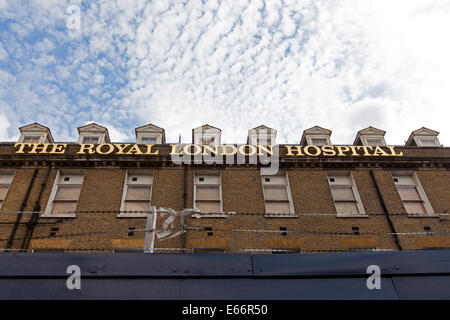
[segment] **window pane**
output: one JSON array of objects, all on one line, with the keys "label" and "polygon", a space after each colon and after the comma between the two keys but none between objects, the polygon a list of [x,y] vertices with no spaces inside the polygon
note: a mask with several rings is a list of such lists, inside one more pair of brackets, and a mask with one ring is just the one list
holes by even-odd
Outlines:
[{"label": "window pane", "polygon": [[196,206],[201,212],[208,213],[219,213],[220,211],[220,202],[216,201],[198,201],[200,202],[196,202]]},{"label": "window pane", "polygon": [[[351,186],[353,184],[350,175],[330,175],[328,177],[331,184],[340,185],[347,185]],[[333,180],[335,181],[332,181]]]},{"label": "window pane", "polygon": [[266,202],[265,205],[266,213],[290,213],[290,211],[289,202]]},{"label": "window pane", "polygon": [[412,176],[402,175],[398,175],[400,176],[394,176],[394,179],[397,179],[398,183],[397,181],[396,184],[405,185],[411,185],[415,186],[416,184]]},{"label": "window pane", "polygon": [[125,205],[124,210],[127,211],[148,211],[150,207],[150,202],[148,201],[143,201],[135,202],[137,201],[134,201],[130,202],[125,202]]},{"label": "window pane", "polygon": [[405,201],[406,200],[421,200],[421,198],[415,186],[398,186],[398,189],[401,199]]},{"label": "window pane", "polygon": [[334,201],[335,200],[355,200],[355,199],[352,188],[351,186],[332,186],[331,189]]},{"label": "window pane", "polygon": [[128,186],[126,200],[150,200],[151,192],[151,186]]},{"label": "window pane", "polygon": [[0,185],[0,200],[4,200],[9,187],[9,185]]},{"label": "window pane", "polygon": [[284,200],[288,201],[288,196],[287,191],[285,186],[264,186],[265,198],[265,200]]},{"label": "window pane", "polygon": [[215,137],[202,137],[202,145],[209,145],[214,143],[215,139]]},{"label": "window pane", "polygon": [[197,189],[196,199],[199,200],[220,200],[219,187],[217,186],[197,186],[196,191]]},{"label": "window pane", "polygon": [[83,138],[83,144],[98,144],[99,138],[100,137],[91,137],[87,136]]},{"label": "window pane", "polygon": [[58,186],[58,188],[55,196],[55,200],[78,200],[78,199],[80,192],[80,186]]},{"label": "window pane", "polygon": [[376,138],[367,138],[366,141],[369,146],[379,146],[383,144],[382,141],[382,139]]},{"label": "window pane", "polygon": [[66,201],[62,202],[54,201],[52,210],[52,214],[63,213],[71,213],[75,212],[77,206],[77,202],[76,201],[72,201],[68,202]]},{"label": "window pane", "polygon": [[422,202],[411,202],[407,201],[409,202],[404,202],[405,210],[406,208],[407,213],[414,214],[422,214],[426,213],[426,211],[424,207]]},{"label": "window pane", "polygon": [[315,138],[311,139],[312,144],[316,146],[320,146],[327,145],[327,139],[320,139]]},{"label": "window pane", "polygon": [[258,137],[257,139],[257,143],[255,144],[260,145],[269,145],[273,144],[271,142],[271,137]]},{"label": "window pane", "polygon": [[142,140],[143,143],[150,144],[155,144],[157,140],[157,138],[155,137],[143,137]]},{"label": "window pane", "polygon": [[336,209],[338,214],[358,214],[359,212],[356,202],[335,202]]},{"label": "window pane", "polygon": [[25,136],[23,141],[26,143],[39,143],[40,137],[38,136]]},{"label": "window pane", "polygon": [[421,145],[426,146],[438,146],[438,144],[436,140],[434,139],[420,139],[421,143]]}]

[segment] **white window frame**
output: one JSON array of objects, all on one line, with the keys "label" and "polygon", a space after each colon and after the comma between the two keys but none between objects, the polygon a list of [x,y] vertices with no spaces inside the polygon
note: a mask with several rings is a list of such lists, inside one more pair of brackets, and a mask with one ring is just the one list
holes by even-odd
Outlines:
[{"label": "white window frame", "polygon": [[[265,209],[265,217],[298,217],[295,213],[290,185],[287,171],[283,174],[273,175],[261,175],[261,180],[263,192],[264,201]],[[290,212],[286,213],[271,213],[267,212],[267,208],[266,203],[269,202],[283,202],[285,201],[266,200],[266,193],[265,186],[281,187],[285,187],[286,189],[289,204],[289,208]],[[273,177],[282,177],[286,180],[284,184],[268,183],[264,180],[267,178],[271,178]]]},{"label": "white window frame", "polygon": [[[5,196],[3,200],[1,201],[0,206],[0,211],[8,195],[11,185],[13,182],[15,175],[15,170],[0,170],[0,185],[8,185],[8,188],[5,194]],[[11,176],[10,180],[8,183],[3,177],[6,176]]]},{"label": "white window frame", "polygon": [[99,144],[103,144],[104,142],[105,135],[103,134],[94,134],[84,133],[80,135],[78,143],[81,144],[87,144],[85,143],[84,143],[84,139],[87,138],[98,138],[98,142],[97,145]]},{"label": "white window frame", "polygon": [[[223,212],[223,208],[222,185],[222,171],[206,172],[200,171],[196,171],[192,174],[194,174],[194,196],[193,194],[194,208],[198,210],[201,210],[197,208],[197,185],[202,186],[219,186],[219,195],[220,205],[219,210],[221,210],[217,213],[208,213],[204,214],[200,211],[202,213],[201,217],[224,217]],[[199,176],[215,176],[219,178],[219,180],[218,184],[216,183],[210,184],[212,183],[205,183],[197,182],[197,177],[201,177]]]},{"label": "white window frame", "polygon": [[[249,141],[250,145],[259,145],[265,146],[270,145],[268,146],[273,146],[276,144],[275,141],[276,137],[275,134],[270,134],[258,133],[254,133],[256,134],[251,134],[250,137]],[[259,144],[258,141],[259,140],[264,140],[262,139],[266,140],[266,143],[264,144]]]},{"label": "white window frame", "polygon": [[[368,217],[365,211],[358,189],[352,173],[351,171],[347,171],[339,172],[331,171],[327,173],[327,179],[332,197],[337,217]],[[347,184],[333,184],[329,179],[337,176],[345,176],[350,178],[352,191],[354,196],[357,208],[360,213],[338,213],[335,205],[336,201],[333,195],[332,188],[334,186],[351,186]]]},{"label": "white window frame", "polygon": [[[415,216],[419,216],[428,217],[437,215],[432,207],[430,202],[425,192],[415,171],[392,171],[391,174],[394,183],[396,187],[397,192],[401,200],[404,207],[405,211],[408,215]],[[398,186],[413,186],[411,185],[399,185],[394,179],[398,176],[407,176],[412,178],[415,184],[415,186],[420,197],[423,205],[427,213],[419,214],[411,214],[407,213],[406,208],[404,205],[404,202],[397,187]]]},{"label": "white window frame", "polygon": [[[415,136],[414,138],[414,142],[415,140],[417,146],[424,147],[440,147],[441,145],[437,137],[433,136]],[[432,146],[430,145],[424,145],[422,141],[423,140],[433,140],[435,143],[436,144]]]},{"label": "white window frame", "polygon": [[[367,146],[385,146],[387,145],[385,140],[383,136],[377,135],[362,135],[360,139],[361,139],[362,145]],[[369,139],[379,139],[381,140],[381,144],[373,145],[374,144],[369,144],[367,140]]]},{"label": "white window frame", "polygon": [[59,185],[72,185],[70,184],[60,184],[59,180],[60,180],[61,176],[70,175],[78,176],[82,176],[81,183],[77,183],[76,185],[80,185],[80,193],[77,200],[77,208],[78,206],[79,198],[81,194],[82,189],[85,178],[85,174],[84,170],[63,170],[59,169],[56,175],[46,208],[44,213],[40,216],[44,218],[47,217],[51,218],[55,217],[62,218],[72,218],[76,217],[76,213],[52,214],[53,205],[55,198]]},{"label": "white window frame", "polygon": [[315,145],[312,141],[314,139],[324,139],[328,142],[326,144],[322,145],[317,145],[315,146],[319,146],[332,145],[330,137],[327,135],[307,135],[306,137],[307,145]]},{"label": "white window frame", "polygon": [[[141,133],[137,135],[139,136],[138,137],[137,142],[139,144],[144,144],[143,139],[146,138],[155,138],[156,140],[154,144],[162,144],[162,134],[156,133]],[[147,142],[146,144],[148,144]]]},{"label": "white window frame", "polygon": [[[273,142],[274,138],[272,135],[263,135],[259,134],[254,137],[255,144],[253,145],[271,146],[273,146]],[[259,140],[264,140],[267,142],[265,143],[259,143],[258,139]]]},{"label": "white window frame", "polygon": [[[201,145],[206,145],[210,146],[219,145],[220,143],[220,134],[216,133],[195,133],[195,134],[194,144]],[[209,139],[214,138],[214,142],[209,144],[203,144],[203,140],[206,138]]]},{"label": "white window frame", "polygon": [[[150,186],[150,194],[149,209],[152,205],[153,192],[154,184],[154,174],[153,170],[127,170],[125,176],[123,191],[121,203],[120,211],[125,211],[126,198],[129,186]],[[134,184],[132,183],[128,183],[128,177],[131,176],[151,176],[151,184],[146,183],[142,184],[138,183]],[[117,217],[122,218],[145,218],[149,215],[146,213],[138,213],[140,212],[132,213],[124,213],[122,212],[117,215]]]},{"label": "white window frame", "polygon": [[[19,142],[24,143],[38,143],[40,144],[49,142],[47,133],[43,132],[25,132],[23,133],[22,133],[19,139]],[[24,141],[26,137],[39,137],[39,141],[37,142],[26,142]]]}]

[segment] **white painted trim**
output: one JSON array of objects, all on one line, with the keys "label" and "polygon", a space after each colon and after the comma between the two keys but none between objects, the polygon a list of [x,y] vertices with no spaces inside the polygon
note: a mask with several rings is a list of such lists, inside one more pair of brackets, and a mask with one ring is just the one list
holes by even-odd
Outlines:
[{"label": "white painted trim", "polygon": [[204,138],[210,138],[214,137],[214,140],[212,144],[208,144],[211,145],[219,145],[221,144],[220,140],[220,133],[211,133],[207,132],[205,133],[197,132],[199,133],[194,132],[194,144],[202,145],[203,139]]},{"label": "white painted trim", "polygon": [[370,146],[372,145],[368,144],[367,139],[381,139],[381,144],[378,146],[385,146],[387,145],[385,140],[384,136],[378,135],[361,135],[360,139],[362,143],[362,145],[366,146]]},{"label": "white painted trim", "polygon": [[[414,140],[417,146],[424,147],[440,147],[441,145],[437,137],[435,136],[414,136]],[[436,145],[433,146],[425,145],[422,144],[422,139],[426,139],[433,140],[435,141]]]},{"label": "white painted trim", "polygon": [[317,134],[313,135],[307,135],[306,137],[307,145],[315,145],[312,143],[312,139],[326,139],[327,143],[324,145],[332,145],[330,137],[327,135],[320,135]]},{"label": "white painted trim", "polygon": [[[123,189],[121,205],[120,207],[120,211],[124,211],[125,209],[125,204],[126,196],[128,188],[128,183],[127,183],[130,170],[126,170]],[[147,218],[147,213],[120,213],[116,216],[119,218]],[[153,191],[154,185],[154,174],[153,170],[148,170],[148,173],[145,173],[145,171],[139,171],[139,173],[136,173],[137,176],[142,175],[152,175],[151,190],[149,207],[152,206]],[[145,185],[147,184],[142,184]]]},{"label": "white painted trim", "polygon": [[143,144],[142,140],[144,139],[142,138],[156,138],[156,140],[155,144],[162,144],[162,133],[155,133],[143,132],[137,134],[137,143],[139,144]]},{"label": "white painted trim", "polygon": [[16,171],[14,170],[0,170],[0,175],[12,175],[12,178],[10,182],[7,190],[5,194],[5,196],[1,204],[0,205],[0,210],[7,197],[11,187],[12,183],[13,183]]},{"label": "white painted trim", "polygon": [[435,214],[435,212],[431,205],[431,204],[425,192],[417,175],[415,171],[412,173],[413,179],[416,183],[416,186],[418,190],[419,194],[424,202],[424,206],[426,210],[427,214]]},{"label": "white painted trim", "polygon": [[[340,217],[363,217],[367,216],[357,187],[356,182],[351,171],[330,171],[326,173],[327,179],[335,208],[337,216]],[[335,184],[331,184],[330,180],[330,176],[340,176],[349,176],[351,181],[352,185],[351,184],[353,194],[355,198],[356,204],[359,212],[358,214],[344,213],[346,214],[337,213],[337,210],[335,204],[336,201],[334,200],[332,192],[332,186],[339,186],[339,184],[333,185]]]},{"label": "white painted trim", "polygon": [[[69,218],[76,217],[76,214],[53,214],[51,213],[53,206],[54,199],[59,185],[59,180],[60,176],[65,174],[67,174],[63,172],[66,171],[68,176],[72,174],[76,175],[75,173],[71,173],[70,169],[66,170],[62,169],[63,173],[61,175],[61,169],[58,169],[52,188],[44,213],[39,216],[44,217],[56,217]],[[79,197],[80,197],[84,182],[85,178],[85,172],[83,169],[82,173],[83,177],[81,182],[80,193],[77,200],[77,208],[78,206]],[[79,172],[78,169],[77,172]]]},{"label": "white painted trim", "polygon": [[[407,216],[415,217],[419,217],[423,216],[428,217],[436,216],[434,209],[433,209],[429,200],[425,192],[415,171],[391,171],[391,175],[392,179],[394,179],[394,176],[411,176],[414,182],[415,182],[415,186],[423,203],[424,207],[426,211],[426,214],[411,214]],[[396,188],[397,192],[400,196],[400,194],[398,190],[397,185],[394,180],[393,180],[393,181]],[[403,206],[405,202],[400,198],[403,204]],[[404,206],[405,211],[406,213],[406,207]]]},{"label": "white painted trim", "polygon": [[38,143],[40,144],[49,142],[48,138],[48,134],[45,132],[41,132],[35,131],[37,132],[28,131],[30,132],[26,132],[22,133],[19,139],[19,142],[23,143],[25,139],[25,137],[30,136],[37,137],[38,135],[39,139]]},{"label": "white painted trim", "polygon": [[[281,185],[282,184],[264,184],[263,178],[270,177],[272,176],[265,175],[261,175],[261,183],[263,191],[263,195],[265,208],[265,216],[269,217],[273,217],[273,215],[278,215],[278,217],[297,217],[295,214],[295,209],[294,209],[292,196],[287,171],[282,175],[275,175],[271,177],[275,177],[277,176],[281,177],[284,177],[285,184]],[[284,187],[286,188],[287,196],[288,196],[289,208],[290,212],[288,213],[283,214],[273,213],[274,212],[270,213],[267,212],[266,199],[266,195],[265,186],[269,186]],[[291,216],[294,215],[296,216]]]},{"label": "white painted trim", "polygon": [[[194,191],[193,200],[194,204],[193,202],[194,209],[198,209],[199,210],[196,205],[196,197],[197,189],[196,176],[203,175],[208,176],[206,175],[214,176],[218,176],[219,178],[219,184],[218,182],[219,190],[219,196],[220,204],[219,208],[220,212],[217,214],[223,213],[223,207],[222,186],[222,171],[218,170],[218,175],[216,171],[207,172],[197,171],[193,172]],[[204,183],[206,184],[199,184],[197,185],[204,186],[217,186],[217,184],[208,184]]]},{"label": "white painted trim", "polygon": [[98,144],[102,144],[105,143],[105,138],[106,134],[105,133],[91,132],[93,133],[86,132],[82,132],[84,133],[80,133],[78,141],[78,144],[83,144],[83,141],[84,137],[98,137],[99,139],[99,140]]}]

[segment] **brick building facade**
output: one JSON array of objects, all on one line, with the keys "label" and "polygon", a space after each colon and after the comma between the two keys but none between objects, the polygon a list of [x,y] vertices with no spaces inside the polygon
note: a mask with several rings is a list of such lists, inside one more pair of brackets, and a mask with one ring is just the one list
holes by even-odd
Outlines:
[{"label": "brick building facade", "polygon": [[[246,145],[229,144],[222,148],[221,160],[210,164],[197,156],[214,154],[218,145],[222,146],[220,129],[207,125],[193,130],[192,144],[184,145],[166,143],[164,130],[152,124],[136,129],[137,143],[111,143],[106,128],[93,124],[79,128],[80,137],[77,143],[55,143],[49,129],[38,124],[21,127],[21,136],[18,142],[4,142],[0,144],[0,250],[45,251],[124,251],[139,250],[144,247],[147,211],[153,205],[157,210],[154,239],[154,252],[257,252],[268,253],[370,250],[418,250],[426,248],[450,248],[450,148],[440,145],[435,131],[424,128],[414,131],[404,146],[388,146],[384,140],[384,131],[370,127],[359,132],[352,146],[332,146],[331,131],[318,127],[305,130],[299,145],[276,145],[276,130],[262,126],[250,130]],[[197,208],[196,212],[187,215],[185,219],[162,212],[158,208],[172,209],[179,213],[188,208]],[[276,174],[265,174],[261,169],[267,168],[276,162]],[[273,155],[270,165],[252,156]],[[185,157],[181,164],[173,160],[183,153]]]}]

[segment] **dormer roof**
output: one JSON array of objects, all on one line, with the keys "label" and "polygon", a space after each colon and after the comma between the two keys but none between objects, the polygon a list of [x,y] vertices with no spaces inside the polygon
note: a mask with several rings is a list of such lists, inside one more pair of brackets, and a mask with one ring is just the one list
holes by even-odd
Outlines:
[{"label": "dormer roof", "polygon": [[273,137],[273,141],[270,143],[275,143],[276,136],[278,131],[265,125],[260,125],[256,127],[249,130],[248,133],[247,139],[247,143],[248,145],[251,141],[250,140],[250,136],[259,136],[260,134],[264,134],[268,136]]},{"label": "dormer roof", "polygon": [[209,124],[205,124],[201,126],[196,128],[192,129],[193,133],[194,131],[197,132],[216,131],[222,132],[220,131],[222,130],[218,128],[210,125]]},{"label": "dormer roof", "polygon": [[110,143],[110,139],[108,129],[96,123],[91,123],[77,128],[80,135],[81,134],[86,132],[89,133],[94,133],[105,134],[105,143]]},{"label": "dormer roof", "polygon": [[258,126],[249,130],[249,134],[255,132],[265,131],[268,132],[277,134],[277,130],[274,129],[266,126],[265,125],[262,125]]},{"label": "dormer roof", "polygon": [[218,128],[208,124],[205,124],[201,126],[193,129],[192,130],[192,142],[195,143],[196,141],[196,136],[198,135],[209,134],[213,134],[216,138],[215,143],[220,144],[221,134],[221,129]]},{"label": "dormer roof", "polygon": [[167,143],[166,142],[165,133],[165,129],[162,128],[151,123],[141,126],[135,129],[136,138],[137,138],[139,133],[158,133],[162,135],[161,142],[163,144]]},{"label": "dormer roof", "polygon": [[31,124],[30,124],[20,127],[19,129],[22,135],[23,135],[27,133],[37,132],[35,133],[41,132],[45,132],[50,143],[54,143],[54,140],[51,134],[51,132],[49,128],[36,122]]},{"label": "dormer roof", "polygon": [[354,141],[353,145],[358,145],[359,141],[360,143],[361,136],[380,136],[384,137],[386,133],[386,131],[370,126],[366,128],[359,131],[358,132]]},{"label": "dormer roof", "polygon": [[321,135],[325,136],[330,137],[332,133],[332,131],[319,126],[315,126],[313,127],[312,127],[303,131],[302,137],[300,143],[300,144],[304,145],[308,144],[306,142],[306,136],[311,135]]},{"label": "dormer roof", "polygon": [[439,134],[439,132],[425,127],[421,127],[421,128],[416,130],[411,133],[405,145],[408,146],[412,145],[415,136],[426,136],[437,137]]}]

